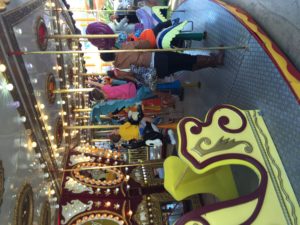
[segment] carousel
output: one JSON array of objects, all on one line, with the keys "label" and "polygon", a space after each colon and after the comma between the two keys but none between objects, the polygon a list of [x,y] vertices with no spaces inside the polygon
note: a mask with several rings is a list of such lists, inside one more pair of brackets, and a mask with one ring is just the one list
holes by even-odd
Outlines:
[{"label": "carousel", "polygon": [[295,151],[300,143],[300,73],[288,58],[247,12],[222,0],[162,0],[126,1],[100,0],[96,1],[76,0],[0,0],[0,113],[1,119],[0,140],[0,224],[15,225],[222,225],[256,224],[261,225],[300,225],[299,161]]}]

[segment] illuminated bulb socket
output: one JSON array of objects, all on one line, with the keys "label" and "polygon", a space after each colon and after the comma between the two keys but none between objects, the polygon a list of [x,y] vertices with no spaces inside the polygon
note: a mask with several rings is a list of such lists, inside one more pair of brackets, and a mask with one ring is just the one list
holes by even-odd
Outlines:
[{"label": "illuminated bulb socket", "polygon": [[[55,45],[58,46],[59,46],[60,43],[59,42],[55,42]],[[58,32],[57,30],[56,34]]]},{"label": "illuminated bulb socket", "polygon": [[51,2],[47,2],[46,1],[45,6],[51,8],[52,7],[52,3]]},{"label": "illuminated bulb socket", "polygon": [[41,153],[38,153],[36,154],[35,155],[36,158],[41,158],[42,154],[41,156]]},{"label": "illuminated bulb socket", "polygon": [[37,84],[38,83],[38,79],[37,78],[33,78],[32,80],[31,78],[31,82],[34,84]]},{"label": "illuminated bulb socket", "polygon": [[33,141],[32,143],[31,141],[31,146],[32,148],[36,148],[37,147],[37,143]]},{"label": "illuminated bulb socket", "polygon": [[45,178],[49,178],[49,173],[46,173],[42,176]]},{"label": "illuminated bulb socket", "polygon": [[27,70],[31,70],[30,71],[34,68],[33,64],[29,63],[24,64],[26,65]]},{"label": "illuminated bulb socket", "polygon": [[59,209],[59,205],[57,204],[53,205],[51,205],[51,208],[55,209]]},{"label": "illuminated bulb socket", "polygon": [[44,169],[46,166],[43,162],[41,165],[40,163],[40,168]]},{"label": "illuminated bulb socket", "polygon": [[62,68],[63,67],[56,65],[58,66],[54,66],[53,69],[54,70],[61,70]]},{"label": "illuminated bulb socket", "polygon": [[49,198],[49,202],[56,202],[57,201],[57,197],[52,197],[54,198]]},{"label": "illuminated bulb socket", "polygon": [[128,185],[126,187],[128,191],[130,189],[130,185]]},{"label": "illuminated bulb socket", "polygon": [[41,118],[43,118],[43,120],[47,121],[49,117],[46,115],[45,115]]},{"label": "illuminated bulb socket", "polygon": [[19,121],[25,123],[26,121],[26,117],[25,116],[21,116],[19,119]]},{"label": "illuminated bulb socket", "polygon": [[50,192],[50,195],[54,195],[55,194],[55,190],[52,189]]},{"label": "illuminated bulb socket", "polygon": [[54,198],[49,198],[49,201],[52,202],[56,202],[57,201],[57,197],[52,197]]},{"label": "illuminated bulb socket", "polygon": [[49,139],[52,141],[56,138],[52,135],[52,137],[51,135]]},{"label": "illuminated bulb socket", "polygon": [[51,126],[47,126],[47,129],[48,131],[52,129],[52,127]]},{"label": "illuminated bulb socket", "polygon": [[4,64],[0,64],[0,72],[2,72],[2,73],[6,71],[6,66]]},{"label": "illuminated bulb socket", "polygon": [[15,34],[19,36],[22,35],[23,32],[21,28],[14,28],[14,30]]},{"label": "illuminated bulb socket", "polygon": [[40,104],[39,107],[40,109],[44,109],[45,107],[45,105],[44,104]]},{"label": "illuminated bulb socket", "polygon": [[60,156],[59,153],[55,153],[54,156],[55,158],[56,156],[56,158]]}]

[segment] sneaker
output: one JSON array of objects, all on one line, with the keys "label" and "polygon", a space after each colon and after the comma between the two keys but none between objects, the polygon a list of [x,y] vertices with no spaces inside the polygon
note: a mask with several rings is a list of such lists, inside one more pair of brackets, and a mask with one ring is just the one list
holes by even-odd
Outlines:
[{"label": "sneaker", "polygon": [[161,147],[162,145],[162,141],[160,139],[156,139],[154,140],[148,140],[145,142],[147,146],[152,146]]},{"label": "sneaker", "polygon": [[184,99],[184,88],[180,88],[179,93],[179,97],[180,101],[183,101]]}]

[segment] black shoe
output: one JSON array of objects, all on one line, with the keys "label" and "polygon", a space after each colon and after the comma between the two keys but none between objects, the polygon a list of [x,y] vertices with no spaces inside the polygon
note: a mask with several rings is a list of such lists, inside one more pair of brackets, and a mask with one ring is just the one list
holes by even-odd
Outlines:
[{"label": "black shoe", "polygon": [[203,40],[206,40],[207,38],[207,31],[204,31],[203,34]]},{"label": "black shoe", "polygon": [[179,96],[178,94],[180,101],[182,101],[184,100],[184,88],[180,88],[179,92]]}]

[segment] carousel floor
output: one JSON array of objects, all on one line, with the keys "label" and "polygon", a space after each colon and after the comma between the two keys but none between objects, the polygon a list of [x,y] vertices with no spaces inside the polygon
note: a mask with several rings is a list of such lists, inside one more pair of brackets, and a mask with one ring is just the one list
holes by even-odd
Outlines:
[{"label": "carousel floor", "polygon": [[300,53],[299,37],[300,35],[300,16],[299,12],[300,8],[300,0],[284,0],[286,1],[278,0],[267,1],[263,0],[249,0],[245,1],[237,0],[223,0],[228,3],[234,4],[248,12],[272,38],[288,56],[296,66],[300,70],[300,58],[298,57]]},{"label": "carousel floor", "polygon": [[187,89],[183,106],[185,115],[190,115],[203,118],[208,110],[215,105],[225,103],[234,105],[242,109],[260,109],[281,157],[290,181],[292,185],[299,202],[300,198],[300,169],[298,151],[300,143],[299,135],[300,131],[300,108],[296,98],[275,65],[258,42],[244,26],[233,16],[222,7],[212,1],[204,0],[199,5],[197,0],[188,0],[179,6],[179,9],[187,9],[186,13],[181,13],[173,14],[174,18],[179,17],[182,19],[192,20],[194,23],[194,30],[200,32],[206,30],[208,33],[208,39],[201,43],[193,43],[193,46],[216,46],[223,43],[225,46],[234,45],[245,45],[249,46],[248,50],[234,50],[226,51],[225,62],[225,66],[217,69],[205,69],[198,72],[188,73],[182,73],[177,75],[181,80],[200,81],[202,85],[201,89]]}]

